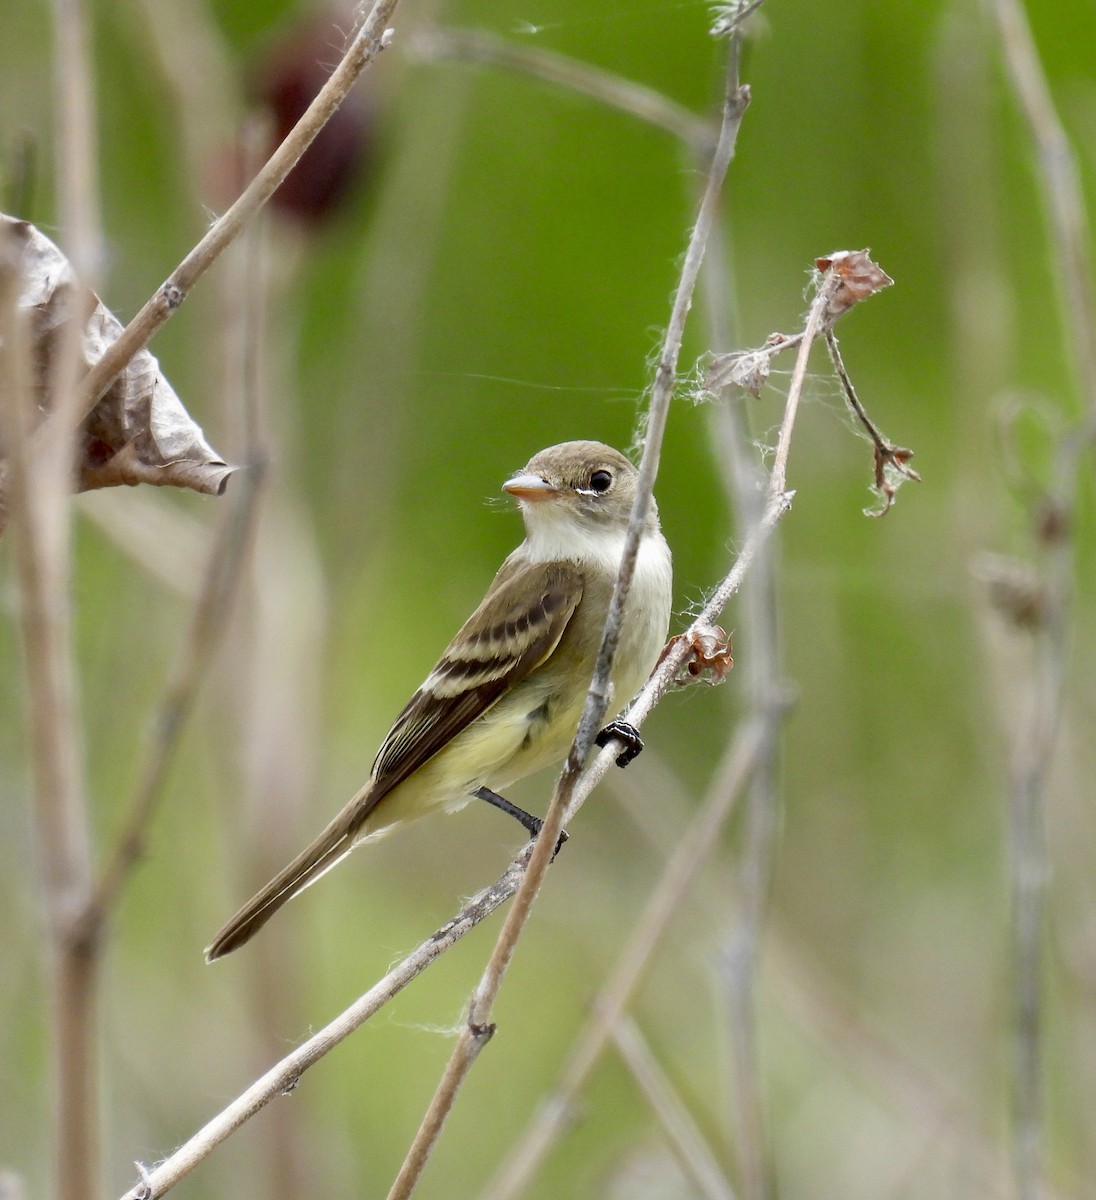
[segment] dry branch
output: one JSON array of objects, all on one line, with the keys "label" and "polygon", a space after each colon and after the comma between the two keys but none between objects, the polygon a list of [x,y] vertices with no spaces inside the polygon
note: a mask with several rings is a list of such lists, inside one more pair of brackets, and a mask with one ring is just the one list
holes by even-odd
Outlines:
[{"label": "dry branch", "polygon": [[[274,1098],[296,1087],[301,1075],[371,1017],[447,949],[514,895],[527,868],[535,843],[528,844],[496,881],[479,892],[447,923],[435,932],[350,1007],[272,1068],[163,1162],[144,1174],[151,1191],[143,1192],[140,1184],[125,1194],[125,1200],[139,1200],[162,1196],[238,1128]],[[758,551],[791,503],[785,496],[767,506],[765,517],[755,530],[689,630],[671,643],[665,657],[622,717],[639,728],[687,666],[694,645],[689,633],[705,630],[712,625],[749,572]],[[572,808],[576,810],[613,765],[617,752],[611,745],[601,750],[589,763],[576,782]]]},{"label": "dry branch", "polygon": [[677,375],[677,365],[687,316],[740,125],[749,102],[749,89],[740,86],[733,71],[728,73],[721,128],[695,225],[692,230],[656,371],[638,474],[637,489],[622,558],[586,703],[563,773],[558,782],[526,872],[470,1004],[468,1017],[428,1110],[389,1194],[389,1200],[410,1196],[431,1153],[460,1086],[493,1029],[490,1019],[497,994],[552,856],[563,822],[580,805],[574,789],[608,705],[610,674],[641,535],[649,512],[665,426]]},{"label": "dry branch", "polygon": [[1016,734],[1009,789],[1011,928],[1014,981],[1014,1049],[1012,1066],[1013,1158],[1018,1200],[1037,1200],[1046,1192],[1043,1158],[1043,977],[1045,894],[1050,872],[1044,834],[1046,789],[1060,729],[1071,632],[1069,612],[1075,585],[1074,517],[1080,491],[1079,468],[1096,435],[1096,304],[1092,283],[1091,239],[1075,155],[1057,114],[1023,6],[1018,0],[991,0],[1009,81],[1031,130],[1060,287],[1062,330],[1082,399],[1081,425],[1060,439],[1052,484],[1032,515],[1034,547],[1041,558],[1044,577],[1040,625],[1034,628],[1035,654],[1028,686],[1028,707]]},{"label": "dry branch", "polygon": [[[98,1192],[99,1143],[96,1038],[96,963],[75,935],[74,920],[90,891],[91,869],[82,749],[80,740],[69,599],[70,529],[68,508],[70,468],[69,439],[54,437],[32,463],[31,446],[34,410],[33,334],[20,298],[23,280],[23,245],[10,226],[0,222],[0,436],[6,452],[7,494],[13,528],[31,760],[34,777],[34,814],[47,922],[46,946],[49,962],[56,1189],[62,1200],[84,1200]],[[51,393],[59,403],[72,379],[76,354],[61,345]]]},{"label": "dry branch", "polygon": [[427,63],[449,59],[504,68],[554,84],[568,91],[580,94],[672,134],[699,156],[709,159],[718,140],[719,126],[671,100],[654,89],[563,54],[537,47],[522,47],[490,34],[477,31],[438,27],[415,34],[411,42],[411,54]]},{"label": "dry branch", "polygon": [[662,1069],[634,1019],[625,1016],[618,1021],[612,1030],[612,1041],[659,1122],[686,1175],[690,1176],[701,1194],[709,1200],[736,1200],[735,1192],[684,1102]]},{"label": "dry branch", "polygon": [[701,395],[719,395],[732,388],[759,398],[768,379],[772,358],[786,350],[798,346],[795,372],[805,371],[810,346],[819,334],[824,334],[830,357],[849,408],[872,441],[874,457],[873,489],[880,498],[881,508],[865,511],[865,515],[883,516],[893,505],[898,486],[906,479],[920,482],[920,476],[909,464],[914,452],[886,440],[861,403],[843,362],[833,328],[838,319],[856,305],[894,282],[865,251],[837,251],[816,260],[818,288],[805,330],[792,336],[773,332],[762,347],[709,355],[702,363],[703,375]]},{"label": "dry branch", "polygon": [[740,726],[727,751],[706,800],[680,836],[658,882],[608,976],[591,1005],[591,1014],[578,1036],[553,1088],[538,1108],[531,1123],[484,1193],[484,1200],[512,1200],[523,1193],[555,1141],[564,1130],[576,1098],[613,1035],[670,923],[756,766],[765,743],[765,720],[756,716]]},{"label": "dry branch", "polygon": [[234,204],[218,220],[140,310],[107,352],[82,381],[79,398],[81,416],[92,408],[131,359],[187,298],[189,291],[276,190],[342,102],[360,74],[390,42],[391,31],[387,26],[400,0],[377,0],[351,41],[343,57],[311,105]]}]

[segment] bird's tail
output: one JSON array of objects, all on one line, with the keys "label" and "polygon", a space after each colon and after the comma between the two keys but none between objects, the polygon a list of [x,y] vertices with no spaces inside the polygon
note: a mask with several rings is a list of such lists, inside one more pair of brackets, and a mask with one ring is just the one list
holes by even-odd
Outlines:
[{"label": "bird's tail", "polygon": [[303,851],[241,908],[224,926],[205,950],[205,961],[211,962],[233,951],[248,941],[284,904],[302,891],[349,853],[357,839],[350,829],[344,813],[340,815]]}]

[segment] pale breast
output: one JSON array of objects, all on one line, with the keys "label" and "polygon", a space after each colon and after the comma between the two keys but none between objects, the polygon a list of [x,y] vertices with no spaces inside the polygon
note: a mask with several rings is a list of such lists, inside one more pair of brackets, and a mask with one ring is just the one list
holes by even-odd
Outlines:
[{"label": "pale breast", "polygon": [[[523,745],[494,777],[501,787],[539,768],[560,761],[568,751],[580,719],[601,638],[615,576],[602,571],[591,574],[579,606],[553,656],[499,704],[486,719],[508,722],[515,709],[520,709],[526,723]],[[611,694],[606,719],[616,716],[638,691],[654,667],[667,635],[672,604],[672,571],[670,551],[662,537],[651,535],[641,543],[611,676]]]},{"label": "pale breast", "polygon": [[672,605],[672,564],[670,550],[661,534],[645,537],[641,543],[628,600],[612,677],[614,689],[612,707],[616,713],[635,695],[653,669],[667,637]]}]

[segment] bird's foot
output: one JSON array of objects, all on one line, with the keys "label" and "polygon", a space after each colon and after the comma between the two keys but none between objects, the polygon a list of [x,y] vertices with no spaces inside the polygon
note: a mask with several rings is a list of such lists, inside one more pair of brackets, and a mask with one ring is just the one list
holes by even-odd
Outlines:
[{"label": "bird's foot", "polygon": [[643,749],[644,745],[636,728],[627,722],[620,720],[612,720],[602,729],[594,740],[599,747],[605,747],[611,740],[617,740],[623,744],[623,749],[616,759],[616,766],[623,768],[629,765]]},{"label": "bird's foot", "polygon": [[[543,820],[521,808],[483,785],[475,793],[476,797],[481,799],[516,819],[534,840],[538,836],[543,825]],[[553,854],[553,859],[569,837],[567,830],[561,830]]]}]

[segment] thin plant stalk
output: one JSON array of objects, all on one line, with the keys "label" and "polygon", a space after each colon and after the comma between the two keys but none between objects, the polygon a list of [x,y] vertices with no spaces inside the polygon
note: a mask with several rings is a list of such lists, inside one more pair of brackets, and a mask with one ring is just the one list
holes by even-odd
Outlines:
[{"label": "thin plant stalk", "polygon": [[736,1200],[735,1192],[684,1102],[663,1070],[634,1019],[625,1015],[615,1025],[612,1031],[613,1044],[660,1124],[685,1174],[691,1178],[702,1196],[709,1200]]},{"label": "thin plant stalk", "polygon": [[[742,1192],[745,1200],[763,1200],[772,1193],[756,1023],[757,983],[761,928],[767,901],[777,830],[776,763],[784,706],[773,702],[782,687],[776,577],[777,542],[775,538],[765,545],[742,591],[740,627],[750,646],[745,668],[748,712],[767,721],[765,743],[747,793],[742,848],[736,862],[738,878],[737,899],[727,932],[721,963],[726,1000],[731,1060],[728,1075]],[[710,438],[739,538],[759,519],[764,506],[764,472],[748,432],[742,393],[728,387],[707,409]],[[712,232],[712,250],[702,277],[710,350],[716,354],[730,350],[734,334],[725,220],[720,220]]]},{"label": "thin plant stalk", "polygon": [[[56,1193],[61,1200],[89,1200],[99,1194],[101,1155],[97,1035],[98,961],[81,937],[76,919],[91,890],[91,856],[70,605],[71,515],[68,501],[75,441],[70,429],[79,361],[81,331],[91,305],[86,292],[73,288],[65,323],[48,366],[47,403],[58,428],[42,441],[32,464],[34,405],[27,326],[15,318],[14,291],[9,296],[12,319],[4,343],[10,347],[7,425],[9,503],[14,520],[37,830],[48,919],[51,1049],[54,1099],[53,1148]],[[91,282],[101,257],[95,145],[95,107],[86,13],[82,0],[54,0],[54,79],[58,118],[58,204],[71,257],[83,285]],[[17,263],[4,286],[18,288]],[[14,239],[1,253],[16,249]]]},{"label": "thin plant stalk", "polygon": [[1076,158],[1054,105],[1024,9],[1019,0],[991,0],[991,11],[999,33],[1007,75],[1032,134],[1054,256],[1066,346],[1083,404],[1080,426],[1062,437],[1050,491],[1033,517],[1037,548],[1042,554],[1047,598],[1045,619],[1035,633],[1035,652],[1025,714],[1018,730],[1010,777],[1010,877],[1015,1021],[1012,1078],[1014,1174],[1018,1200],[1040,1200],[1045,1191],[1043,955],[1045,950],[1046,889],[1050,871],[1045,841],[1046,789],[1061,724],[1071,631],[1070,611],[1074,589],[1074,517],[1078,499],[1080,463],[1096,436],[1096,306],[1091,277],[1091,242]]},{"label": "thin plant stalk", "polygon": [[709,159],[718,136],[718,125],[670,99],[656,90],[606,70],[557,52],[534,46],[520,46],[491,34],[475,30],[437,27],[416,33],[411,41],[411,54],[427,62],[449,59],[481,65],[491,65],[535,78],[589,98],[670,133],[698,155]]},{"label": "thin plant stalk", "polygon": [[675,848],[604,984],[591,1004],[591,1015],[576,1038],[556,1082],[539,1107],[531,1123],[483,1193],[483,1200],[512,1200],[521,1195],[568,1124],[577,1097],[609,1043],[677,909],[687,895],[696,875],[755,769],[763,742],[763,722],[754,717],[739,728],[727,751],[706,800],[680,836]]},{"label": "thin plant stalk", "polygon": [[656,372],[638,474],[637,489],[618,576],[583,714],[565,767],[556,788],[526,872],[470,1004],[469,1013],[434,1096],[389,1193],[389,1200],[399,1200],[412,1194],[464,1079],[494,1031],[490,1016],[504,976],[552,856],[566,813],[573,809],[574,787],[607,707],[609,677],[640,540],[650,506],[665,426],[674,387],[685,323],[739,129],[749,98],[748,90],[737,87],[729,74],[721,131],[709,171],[708,181],[688,246]]},{"label": "thin plant stalk", "polygon": [[338,65],[300,119],[233,205],[216,222],[139,311],[108,350],[83,379],[78,393],[78,417],[86,416],[137,351],[145,347],[153,335],[187,298],[191,289],[277,189],[348,94],[356,80],[390,42],[391,32],[387,26],[400,0],[377,0],[357,31]]},{"label": "thin plant stalk", "polygon": [[[246,1122],[278,1096],[294,1090],[304,1072],[341,1043],[470,930],[514,896],[527,868],[533,842],[529,843],[496,881],[473,896],[450,921],[436,931],[337,1017],[277,1063],[167,1158],[150,1170],[141,1169],[142,1181],[126,1193],[123,1200],[149,1200],[164,1195]],[[742,547],[726,576],[721,580],[688,630],[672,642],[661,662],[622,717],[639,728],[674,684],[690,659],[693,636],[713,625],[747,576],[760,548],[790,507],[790,499],[781,496],[768,505],[763,518]],[[593,757],[576,782],[572,802],[576,811],[612,766],[618,752],[608,746]]]},{"label": "thin plant stalk", "polygon": [[[55,1187],[60,1200],[86,1200],[99,1194],[99,1137],[96,961],[79,935],[76,919],[86,904],[91,888],[91,866],[83,760],[73,660],[70,604],[69,438],[52,438],[31,467],[32,375],[29,328],[16,311],[20,251],[13,237],[0,240],[0,307],[4,364],[0,371],[0,404],[7,469],[5,496],[12,524],[22,634],[29,746],[34,780],[34,812],[46,914],[46,950],[48,955],[50,1051],[54,1109],[53,1123]],[[75,354],[62,345],[57,358],[75,364]],[[59,401],[63,374],[57,373],[52,394]]]}]

